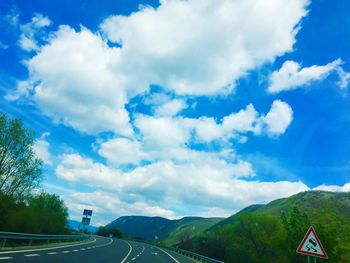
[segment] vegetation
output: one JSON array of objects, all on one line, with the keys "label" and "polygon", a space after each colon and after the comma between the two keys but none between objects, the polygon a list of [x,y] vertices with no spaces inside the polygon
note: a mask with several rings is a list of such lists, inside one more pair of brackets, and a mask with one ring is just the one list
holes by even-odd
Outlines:
[{"label": "vegetation", "polygon": [[296,249],[310,226],[313,225],[329,257],[328,262],[349,262],[350,248],[349,232],[350,222],[350,193],[341,193],[319,192],[312,191],[298,194],[291,197],[274,201],[267,205],[252,206],[221,222],[207,231],[206,235],[190,239],[177,243],[180,248],[191,250],[227,262],[243,262],[247,263],[262,262],[279,262],[294,263],[306,261],[306,256],[297,254]]},{"label": "vegetation", "polygon": [[53,195],[39,191],[36,191],[40,185],[42,178],[42,161],[36,157],[33,151],[33,146],[35,139],[34,133],[30,130],[26,129],[20,119],[9,119],[6,114],[0,112],[0,231],[8,231],[32,233],[58,234],[67,232],[66,227],[68,214],[67,209],[63,202],[57,195]]},{"label": "vegetation", "polygon": [[32,148],[35,138],[33,132],[24,128],[21,119],[9,119],[6,114],[0,113],[0,192],[13,198],[22,200],[29,196],[32,189],[38,186],[42,178],[41,167],[42,161],[35,156]]},{"label": "vegetation", "polygon": [[113,236],[111,237],[119,238],[123,238],[124,236],[122,232],[118,229],[113,227],[112,228],[108,228],[101,226],[100,226],[97,231],[96,234],[97,235],[108,237]]}]

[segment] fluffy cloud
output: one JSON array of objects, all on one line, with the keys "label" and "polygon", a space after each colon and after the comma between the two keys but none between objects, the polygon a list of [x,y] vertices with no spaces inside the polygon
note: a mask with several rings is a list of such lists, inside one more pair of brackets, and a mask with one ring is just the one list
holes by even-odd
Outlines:
[{"label": "fluffy cloud", "polygon": [[339,80],[337,84],[342,88],[347,87],[350,79],[350,73],[345,72],[341,65],[343,64],[342,59],[338,59],[334,61],[322,66],[315,65],[308,67],[304,67],[302,68],[300,64],[294,61],[287,61],[283,63],[282,67],[278,70],[272,73],[269,79],[269,83],[268,92],[273,93],[277,93],[283,91],[291,90],[310,85],[316,81],[321,81],[328,77],[332,72],[336,72],[339,76]]},{"label": "fluffy cloud", "polygon": [[139,142],[125,138],[117,138],[101,143],[98,147],[98,153],[109,161],[109,163],[118,165],[129,164],[139,164],[142,159],[147,159],[147,154],[141,151],[141,146]]},{"label": "fluffy cloud", "polygon": [[[148,90],[151,84],[157,84],[178,94],[195,95],[215,95],[232,91],[235,81],[244,76],[248,72],[292,49],[300,20],[307,12],[308,0],[275,0],[267,1],[244,0],[236,1],[224,0],[218,1],[214,0],[206,1],[194,0],[186,1],[161,1],[159,8],[144,7],[128,16],[110,16],[101,25],[101,29],[110,41],[118,42],[121,46],[111,47],[99,32],[94,33],[84,27],[78,32],[68,26],[60,26],[57,32],[50,34],[45,45],[38,47],[33,38],[35,31],[52,24],[48,18],[41,15],[35,16],[31,22],[22,26],[23,36],[23,48],[37,51],[36,55],[26,62],[29,72],[29,79],[24,83],[19,83],[18,90],[6,97],[14,100],[21,96],[27,96],[34,100],[43,113],[56,121],[88,134],[96,134],[110,130],[118,135],[131,136],[133,132],[129,122],[129,115],[124,106],[133,97]],[[186,107],[184,101],[174,99],[156,109],[156,113],[163,116],[175,115]]]},{"label": "fluffy cloud", "polygon": [[120,173],[116,170],[114,170],[104,165],[99,163],[94,163],[90,158],[84,158],[78,154],[65,154],[61,156],[61,162],[56,168],[56,174],[59,178],[71,183],[80,183],[87,184],[94,187],[101,187],[109,189],[118,189],[120,186],[120,182],[116,179],[120,178]]},{"label": "fluffy cloud", "polygon": [[[75,154],[65,157],[56,172],[59,177],[70,182],[78,181],[104,191],[111,192],[118,195],[121,201],[130,200],[134,202],[152,202],[152,207],[165,207],[170,211],[182,205],[186,209],[185,203],[198,207],[198,213],[206,211],[212,207],[234,212],[252,203],[264,203],[274,199],[287,196],[308,189],[303,183],[282,181],[278,182],[245,181],[239,178],[248,176],[253,172],[250,165],[242,160],[233,165],[221,159],[207,157],[206,159],[197,159],[197,162],[193,161],[178,164],[167,161],[162,161],[136,168],[132,171],[124,173],[107,167],[102,164],[94,163],[91,159],[87,159]],[[185,210],[179,212],[186,214]]]},{"label": "fluffy cloud", "polygon": [[175,218],[175,215],[173,211],[161,208],[156,205],[151,205],[145,202],[128,202],[122,201],[115,195],[107,192],[99,191],[86,193],[76,192],[71,194],[66,197],[66,203],[69,209],[70,217],[80,221],[81,213],[86,208],[93,210],[92,225],[104,225],[121,216],[132,215],[155,216],[160,216],[168,218]]},{"label": "fluffy cloud", "polygon": [[29,52],[30,51],[37,51],[39,50],[39,46],[37,42],[36,38],[39,37],[42,32],[42,29],[51,25],[51,21],[48,17],[44,16],[41,14],[36,14],[31,20],[31,22],[25,24],[20,26],[21,33],[19,43],[20,47],[24,50]]},{"label": "fluffy cloud", "polygon": [[284,133],[292,121],[293,117],[293,112],[290,106],[286,103],[279,100],[275,100],[272,105],[270,110],[267,114],[263,119],[266,126],[267,131],[269,135],[279,135]]},{"label": "fluffy cloud", "polygon": [[[189,94],[193,95],[214,94],[231,91],[234,87],[234,82],[243,76],[247,72],[267,62],[273,61],[275,57],[292,50],[299,23],[302,17],[306,15],[307,0],[298,0],[294,1],[282,0],[261,1],[249,0],[232,1],[228,0],[211,0],[207,1],[195,0],[184,1],[183,0],[161,1],[159,8],[145,7],[129,16],[112,16],[105,20],[101,26],[108,39],[122,45],[121,52],[121,57],[124,70],[128,75],[138,76],[139,80],[147,80],[145,84],[154,83],[174,91],[178,94]],[[145,90],[149,87],[140,85],[129,89]]]},{"label": "fluffy cloud", "polygon": [[45,115],[49,116],[57,122],[65,124],[83,132],[94,134],[105,131],[112,131],[118,134],[129,135],[133,132],[129,125],[129,116],[124,107],[126,101],[125,93],[121,84],[123,78],[110,70],[111,64],[116,63],[119,54],[118,49],[108,47],[99,36],[84,28],[78,33],[67,26],[62,26],[50,39],[48,44],[42,48],[40,52],[26,63],[30,72],[30,79],[27,83],[26,90],[30,89],[34,100]]},{"label": "fluffy cloud", "polygon": [[43,133],[41,137],[41,138],[36,140],[33,146],[33,150],[37,157],[42,160],[44,164],[51,165],[52,163],[51,159],[51,155],[49,151],[50,144],[49,143],[46,139],[50,134],[51,133]]},{"label": "fluffy cloud", "polygon": [[187,108],[187,105],[185,101],[183,100],[178,99],[174,99],[174,100],[169,101],[159,106],[156,110],[156,115],[161,116],[174,116],[176,115],[184,109]]}]

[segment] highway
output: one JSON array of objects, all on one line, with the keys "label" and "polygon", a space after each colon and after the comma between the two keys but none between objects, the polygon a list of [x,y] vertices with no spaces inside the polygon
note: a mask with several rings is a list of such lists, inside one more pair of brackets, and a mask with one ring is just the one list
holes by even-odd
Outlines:
[{"label": "highway", "polygon": [[88,242],[83,244],[74,244],[53,248],[30,249],[19,251],[0,252],[0,262],[17,263],[60,263],[64,262],[79,263],[148,263],[193,263],[194,261],[184,256],[178,254],[174,252],[165,250],[154,246],[138,242],[100,237],[94,237],[94,240]]}]

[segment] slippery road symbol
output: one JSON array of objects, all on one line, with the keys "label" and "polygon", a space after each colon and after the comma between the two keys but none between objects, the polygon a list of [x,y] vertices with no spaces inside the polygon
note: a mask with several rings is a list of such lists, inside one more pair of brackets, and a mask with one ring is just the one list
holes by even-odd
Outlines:
[{"label": "slippery road symbol", "polygon": [[309,255],[322,258],[327,259],[328,257],[313,227],[310,227],[297,249],[297,253],[308,255]]}]

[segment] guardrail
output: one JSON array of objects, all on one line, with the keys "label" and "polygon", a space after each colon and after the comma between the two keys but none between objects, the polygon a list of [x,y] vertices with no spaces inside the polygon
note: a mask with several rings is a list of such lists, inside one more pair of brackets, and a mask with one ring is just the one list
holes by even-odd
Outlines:
[{"label": "guardrail", "polygon": [[168,248],[168,249],[183,255],[191,258],[200,262],[215,263],[225,263],[222,261],[216,260],[199,254],[192,252],[176,248]]},{"label": "guardrail", "polygon": [[64,241],[80,241],[85,240],[91,238],[91,236],[89,235],[58,235],[36,234],[18,233],[12,232],[0,232],[0,248],[2,248],[6,246],[7,239],[8,240],[26,240],[28,241],[28,245],[31,246],[33,242],[34,241],[41,240],[46,241],[46,244],[49,245],[50,241],[54,240],[59,242]]}]

